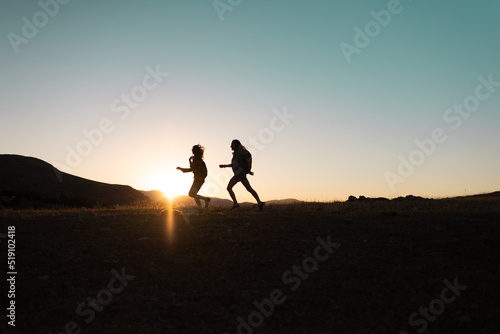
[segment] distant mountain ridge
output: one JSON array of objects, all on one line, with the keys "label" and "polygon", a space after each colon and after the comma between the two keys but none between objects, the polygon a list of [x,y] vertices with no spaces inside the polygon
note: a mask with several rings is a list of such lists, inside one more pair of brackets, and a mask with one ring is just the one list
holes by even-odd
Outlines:
[{"label": "distant mountain ridge", "polygon": [[[140,202],[163,202],[167,200],[164,194],[159,190],[145,191],[139,191],[127,185],[110,184],[90,180],[62,172],[50,164],[37,158],[11,154],[0,154],[0,207],[5,206],[37,206],[56,205],[92,207],[101,206],[128,205]],[[500,191],[497,192],[455,197],[459,199],[475,198],[479,199],[488,198],[500,198]],[[174,198],[173,205],[187,206],[194,205],[193,199],[185,195]],[[267,200],[266,204],[297,204],[303,202],[299,200],[291,198],[279,200]],[[210,206],[229,206],[233,204],[231,200],[213,197]],[[390,201],[386,198],[371,198],[350,196],[348,201]],[[409,195],[405,197],[401,197],[391,200],[403,200],[408,201],[429,200],[421,197]],[[251,205],[256,203],[245,202],[241,205]]]},{"label": "distant mountain ridge", "polygon": [[[163,193],[157,190],[145,191],[139,191],[127,185],[110,184],[87,179],[62,172],[49,163],[37,158],[11,154],[0,154],[0,206],[14,206],[19,207],[34,206],[38,207],[56,205],[89,207],[104,206],[128,205],[140,202],[165,202],[167,199]],[[181,194],[174,199],[173,205],[188,206],[194,205],[193,198]],[[231,200],[213,197],[210,206],[229,206],[233,204]],[[292,199],[267,201],[268,204],[287,204],[300,201]],[[241,205],[250,205],[254,203],[245,202]]]},{"label": "distant mountain ridge", "polygon": [[[186,195],[177,195],[173,200],[173,205],[180,206],[190,206],[195,204],[194,199]],[[165,202],[169,200],[162,192],[157,190],[151,191],[140,191],[147,196],[152,200],[160,202]],[[214,197],[211,198],[210,206],[230,206],[234,203],[231,200]],[[271,200],[265,202],[268,204],[294,204],[303,202],[296,199],[284,199],[282,200]],[[243,206],[256,204],[249,202],[244,202],[239,204],[243,205]]]},{"label": "distant mountain ridge", "polygon": [[17,155],[1,154],[0,159],[0,196],[2,196],[2,202],[8,201],[23,202],[32,202],[32,204],[58,204],[76,206],[125,205],[140,201],[150,201],[148,197],[132,187],[125,185],[109,184],[90,180],[61,172],[49,163],[36,158]]},{"label": "distant mountain ridge", "polygon": [[[195,205],[194,199],[186,195],[178,195],[173,198],[172,204],[176,206],[188,206]],[[161,202],[168,202],[169,200],[161,191],[155,190],[150,191],[140,191],[145,195],[154,201]],[[211,198],[210,206],[225,206],[232,205],[232,201],[225,199],[223,199],[212,197]],[[204,202],[201,203],[204,204]]]}]

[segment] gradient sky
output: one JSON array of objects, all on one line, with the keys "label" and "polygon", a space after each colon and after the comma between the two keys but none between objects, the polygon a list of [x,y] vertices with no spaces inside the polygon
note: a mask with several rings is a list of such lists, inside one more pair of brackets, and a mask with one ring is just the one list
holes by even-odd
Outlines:
[{"label": "gradient sky", "polygon": [[[253,150],[255,175],[249,179],[263,200],[292,197],[304,200],[344,200],[350,195],[395,197],[408,194],[438,197],[500,191],[500,129],[500,5],[497,0],[463,1],[310,1],[236,0],[204,1],[70,1],[64,4],[50,0],[41,0],[49,14],[45,14],[39,2],[23,0],[4,2],[0,14],[0,96],[0,152],[38,157],[69,173],[102,182],[126,184],[142,190],[173,188],[173,192],[188,191],[193,176],[175,170],[176,166],[187,167],[192,145],[199,143],[206,147],[205,158],[210,174],[201,194],[228,198],[225,186],[231,172],[217,167],[231,160],[230,140],[237,138]],[[239,200],[253,200],[240,184],[235,190]],[[85,156],[67,158],[70,151],[79,149]],[[93,132],[95,145],[89,142],[83,131]],[[156,81],[149,74],[152,70],[161,72]],[[122,97],[134,95],[138,99],[125,102]],[[101,138],[94,129],[104,128]],[[278,115],[289,115],[283,121]]]}]

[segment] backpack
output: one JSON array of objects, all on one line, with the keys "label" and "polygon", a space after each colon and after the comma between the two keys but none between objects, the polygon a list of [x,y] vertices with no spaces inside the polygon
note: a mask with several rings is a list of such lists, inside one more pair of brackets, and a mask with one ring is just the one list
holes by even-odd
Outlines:
[{"label": "backpack", "polygon": [[201,159],[195,159],[194,156],[189,159],[190,167],[193,172],[194,176],[197,178],[201,178],[205,179],[207,177],[208,173],[207,168],[205,162]]},{"label": "backpack", "polygon": [[247,174],[251,173],[252,165],[252,158],[251,154],[248,150],[244,150],[242,154],[241,153],[241,158],[242,168],[244,169]]}]

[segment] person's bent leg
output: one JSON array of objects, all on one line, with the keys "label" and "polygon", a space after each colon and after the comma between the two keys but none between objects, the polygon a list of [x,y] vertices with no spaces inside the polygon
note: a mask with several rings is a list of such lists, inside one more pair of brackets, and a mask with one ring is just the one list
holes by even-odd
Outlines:
[{"label": "person's bent leg", "polygon": [[230,180],[227,187],[227,190],[230,196],[233,201],[234,205],[237,205],[238,203],[235,194],[232,189],[236,183],[237,184],[239,182],[236,176],[233,176]]},{"label": "person's bent leg", "polygon": [[[195,201],[203,200],[205,203],[204,209],[205,208],[207,208],[211,200],[209,197],[202,196],[198,194],[194,197],[195,199]],[[199,206],[201,209],[201,204]]]},{"label": "person's bent leg", "polygon": [[198,197],[195,197],[194,199],[199,209],[200,208],[201,210],[202,206],[200,200]]},{"label": "person's bent leg", "polygon": [[197,194],[200,189],[203,182],[201,182],[195,179],[193,182],[193,183],[188,195],[194,199],[198,207],[200,208],[202,207],[201,205],[200,198],[201,196]]},{"label": "person's bent leg", "polygon": [[244,178],[246,179],[242,180],[242,183],[245,187],[253,196],[257,201],[258,204],[262,203],[257,193],[251,186],[248,180],[248,179]]}]

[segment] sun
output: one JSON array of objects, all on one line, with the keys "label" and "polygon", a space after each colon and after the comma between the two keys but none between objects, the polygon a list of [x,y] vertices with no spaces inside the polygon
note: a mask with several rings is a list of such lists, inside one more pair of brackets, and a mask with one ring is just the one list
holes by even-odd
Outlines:
[{"label": "sun", "polygon": [[178,171],[169,172],[171,171],[166,171],[153,176],[152,176],[149,182],[149,188],[153,190],[157,190],[161,191],[164,195],[171,199],[177,196],[187,194],[189,190],[191,180],[182,173]]}]

